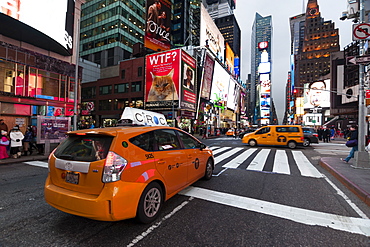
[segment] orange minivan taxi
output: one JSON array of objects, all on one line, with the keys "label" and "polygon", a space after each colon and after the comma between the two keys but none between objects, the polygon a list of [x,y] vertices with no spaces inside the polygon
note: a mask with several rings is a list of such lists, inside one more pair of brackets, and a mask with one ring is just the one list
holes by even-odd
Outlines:
[{"label": "orange minivan taxi", "polygon": [[[136,217],[140,222],[149,223],[156,219],[163,203],[183,189],[201,178],[210,179],[214,168],[214,158],[211,150],[193,136],[179,129],[166,126],[123,126],[118,127],[81,130],[69,132],[67,137],[53,152],[49,158],[49,173],[45,184],[44,193],[46,202],[52,206],[64,212],[97,220],[108,221],[116,221]],[[141,114],[148,111],[140,110]]]}]

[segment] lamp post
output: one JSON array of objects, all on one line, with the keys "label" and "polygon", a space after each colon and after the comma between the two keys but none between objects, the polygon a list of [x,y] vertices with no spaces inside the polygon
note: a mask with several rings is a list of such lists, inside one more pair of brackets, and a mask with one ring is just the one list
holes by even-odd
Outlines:
[{"label": "lamp post", "polygon": [[[358,110],[358,150],[355,154],[355,168],[370,168],[369,155],[365,150],[365,105],[364,101],[365,101],[364,78],[364,64],[359,64],[359,92],[358,105],[359,103]],[[364,0],[360,0],[360,24],[364,23],[365,15],[364,4]],[[360,57],[364,55],[365,51],[364,50],[364,40],[360,40]]]}]

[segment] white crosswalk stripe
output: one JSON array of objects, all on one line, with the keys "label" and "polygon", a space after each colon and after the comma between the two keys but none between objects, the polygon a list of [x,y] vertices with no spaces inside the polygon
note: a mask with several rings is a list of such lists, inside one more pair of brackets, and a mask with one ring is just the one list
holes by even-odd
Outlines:
[{"label": "white crosswalk stripe", "polygon": [[[298,168],[301,176],[318,178],[322,178],[325,176],[319,172],[303,153],[302,151],[296,151],[276,150],[276,152],[271,152],[271,149],[264,149],[250,148],[250,149],[226,147],[220,147],[214,146],[209,148],[212,149],[215,156],[215,165],[220,165],[224,168],[233,169],[238,169],[242,164],[244,169],[252,171],[264,171],[265,166],[269,155],[274,155],[273,162],[272,173],[284,174],[291,175],[291,166],[294,165]],[[294,162],[289,161],[288,156],[288,152],[291,152]],[[245,161],[249,159],[249,163]],[[226,159],[231,158],[231,161]]]},{"label": "white crosswalk stripe", "polygon": [[26,161],[28,162],[23,162],[29,165],[34,166],[46,168],[48,168],[48,162],[46,161]]}]

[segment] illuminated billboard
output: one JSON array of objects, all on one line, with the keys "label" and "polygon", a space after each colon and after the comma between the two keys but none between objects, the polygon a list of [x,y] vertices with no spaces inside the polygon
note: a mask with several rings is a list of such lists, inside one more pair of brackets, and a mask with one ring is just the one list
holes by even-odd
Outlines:
[{"label": "illuminated billboard", "polygon": [[226,43],[225,53],[226,51],[225,58],[225,62],[228,69],[232,74],[234,71],[234,53],[228,43]]},{"label": "illuminated billboard", "polygon": [[210,100],[216,103],[219,102],[225,102],[227,99],[227,95],[229,86],[230,76],[226,70],[217,62],[215,62],[214,73],[211,90],[211,93]]},{"label": "illuminated billboard", "polygon": [[146,0],[146,24],[144,42],[144,46],[155,51],[161,51],[170,49],[171,17],[171,1],[167,0]]},{"label": "illuminated billboard", "polygon": [[[73,42],[74,11],[75,7],[75,1],[73,0],[22,0],[4,0],[0,2],[0,13],[13,18],[14,20],[1,17],[2,23],[12,26],[12,33],[3,28],[0,32],[12,38],[18,39],[40,47],[46,49],[49,47],[42,47],[40,40],[35,40],[34,34],[41,33],[49,37],[60,45],[70,54],[72,54]],[[32,30],[33,33],[26,32],[25,30]]]},{"label": "illuminated billboard", "polygon": [[210,94],[212,81],[214,68],[215,62],[213,58],[207,53],[205,55],[203,70],[202,82],[201,87],[201,97],[208,100],[210,99]]},{"label": "illuminated billboard", "polygon": [[224,38],[223,36],[214,22],[203,5],[202,3],[201,6],[201,17],[200,38],[200,45],[202,46],[206,45],[220,60],[225,60],[223,59],[224,53]]},{"label": "illuminated billboard", "polygon": [[304,109],[323,108],[330,108],[330,80],[328,79],[329,80],[315,81],[317,82],[308,83],[304,84]]}]

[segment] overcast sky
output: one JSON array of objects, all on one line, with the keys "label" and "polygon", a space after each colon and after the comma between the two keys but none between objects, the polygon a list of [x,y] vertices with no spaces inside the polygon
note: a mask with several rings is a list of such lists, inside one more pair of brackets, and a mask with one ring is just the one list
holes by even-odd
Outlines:
[{"label": "overcast sky", "polygon": [[[308,0],[284,0],[280,1],[262,0],[255,1],[247,0],[237,0],[234,12],[242,33],[242,41],[241,68],[242,78],[245,82],[247,75],[251,71],[250,67],[251,53],[251,32],[256,12],[265,17],[271,15],[272,17],[273,34],[272,39],[272,77],[271,81],[272,89],[272,95],[277,111],[280,125],[282,120],[285,108],[284,104],[285,100],[285,87],[289,68],[290,46],[290,33],[289,18],[305,12]],[[348,20],[343,21],[339,20],[343,11],[347,9],[347,0],[317,0],[322,18],[326,21],[331,20],[335,23],[335,27],[339,28],[340,42],[340,48],[341,50],[352,41],[352,22]]]}]

